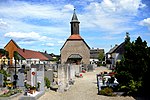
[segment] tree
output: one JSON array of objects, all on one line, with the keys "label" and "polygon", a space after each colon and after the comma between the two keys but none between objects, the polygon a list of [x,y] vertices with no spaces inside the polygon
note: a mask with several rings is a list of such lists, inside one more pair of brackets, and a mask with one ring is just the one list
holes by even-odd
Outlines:
[{"label": "tree", "polygon": [[104,53],[103,52],[99,52],[99,53],[98,57],[99,61],[103,61],[104,57]]},{"label": "tree", "polygon": [[9,52],[3,49],[0,49],[0,54],[1,52],[2,56],[7,56],[5,57],[9,58]]},{"label": "tree", "polygon": [[127,35],[125,39],[125,48],[124,57],[121,62],[117,64],[116,70],[117,74],[116,77],[118,81],[121,86],[126,88],[127,90],[126,92],[131,94],[136,93],[144,93],[144,89],[148,89],[146,87],[148,86],[147,81],[148,83],[148,78],[147,78],[149,71],[150,73],[150,68],[147,66],[150,66],[150,49],[147,45],[147,43],[146,41],[142,41],[141,37],[139,37],[134,41],[131,44],[129,34],[125,34]]}]

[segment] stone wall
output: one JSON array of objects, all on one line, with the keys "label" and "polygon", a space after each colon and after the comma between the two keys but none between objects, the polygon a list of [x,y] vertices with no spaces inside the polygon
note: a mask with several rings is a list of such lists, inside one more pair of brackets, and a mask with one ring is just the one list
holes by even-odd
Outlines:
[{"label": "stone wall", "polygon": [[85,40],[70,40],[66,42],[64,46],[61,50],[61,63],[63,64],[67,61],[68,57],[72,54],[80,54],[78,55],[82,56],[82,61],[80,62],[83,62],[85,64],[90,64],[90,50],[84,41]]}]

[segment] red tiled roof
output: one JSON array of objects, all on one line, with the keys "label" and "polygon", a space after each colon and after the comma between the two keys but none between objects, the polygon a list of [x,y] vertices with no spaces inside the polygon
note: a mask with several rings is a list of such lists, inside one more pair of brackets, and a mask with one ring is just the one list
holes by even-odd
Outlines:
[{"label": "red tiled roof", "polygon": [[80,39],[81,41],[82,37],[78,34],[74,34],[72,35],[67,39],[72,39],[75,40],[73,39],[78,40]]},{"label": "red tiled roof", "polygon": [[18,52],[19,54],[26,59],[32,59],[30,58],[34,59],[47,60],[48,60],[48,58],[44,56],[44,55],[39,52],[30,50],[20,49],[19,47]]}]

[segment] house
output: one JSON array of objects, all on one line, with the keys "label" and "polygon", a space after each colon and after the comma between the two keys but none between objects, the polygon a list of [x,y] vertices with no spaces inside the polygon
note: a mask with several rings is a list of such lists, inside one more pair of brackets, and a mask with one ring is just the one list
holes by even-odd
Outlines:
[{"label": "house", "polygon": [[55,59],[52,55],[48,54],[45,50],[45,52],[39,52],[42,54],[49,59],[45,61],[48,61],[46,62],[44,63],[46,64],[54,64],[56,62],[54,61]]},{"label": "house", "polygon": [[71,34],[70,36],[66,41],[60,50],[61,54],[61,62],[62,64],[66,63],[77,64],[85,63],[83,64],[90,64],[90,48],[81,36],[80,37],[79,30],[79,25],[80,21],[79,23],[77,16],[75,12],[75,9],[74,11],[71,22],[70,21],[71,27]]},{"label": "house", "polygon": [[13,63],[14,51],[16,51],[21,48],[15,43],[16,42],[11,39],[4,48],[7,52],[8,50],[10,62],[10,65],[14,64]]},{"label": "house", "polygon": [[9,52],[10,64],[11,65],[13,66],[15,64],[15,60],[14,56],[17,55],[17,65],[21,66],[22,65],[30,66],[30,64],[40,64],[49,63],[50,60],[53,60],[49,57],[45,55],[47,55],[46,53],[42,53],[37,51],[31,50],[23,49],[18,46],[15,41],[11,39],[8,43],[4,48],[5,48],[5,50]]},{"label": "house", "polygon": [[90,50],[90,62],[93,63],[95,62],[99,62],[99,55],[100,53],[104,54],[104,49],[96,48],[97,49],[93,48],[91,49]]},{"label": "house", "polygon": [[125,51],[124,50],[125,43],[124,42],[119,45],[116,45],[112,48],[111,48],[109,52],[106,53],[106,66],[111,69],[116,66],[116,62],[121,60],[123,55]]}]

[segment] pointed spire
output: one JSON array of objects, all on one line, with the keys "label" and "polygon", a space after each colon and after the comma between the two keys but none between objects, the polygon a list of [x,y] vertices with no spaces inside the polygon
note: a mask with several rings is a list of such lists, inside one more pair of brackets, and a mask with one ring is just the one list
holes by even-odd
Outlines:
[{"label": "pointed spire", "polygon": [[75,12],[75,8],[74,11],[71,22],[70,21],[71,25],[71,35],[75,34],[79,34],[79,23],[81,22],[79,22]]},{"label": "pointed spire", "polygon": [[75,8],[74,11],[71,22],[79,22],[77,16],[75,12]]}]

